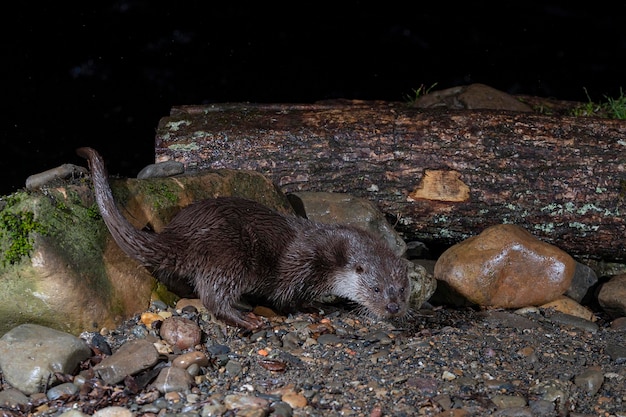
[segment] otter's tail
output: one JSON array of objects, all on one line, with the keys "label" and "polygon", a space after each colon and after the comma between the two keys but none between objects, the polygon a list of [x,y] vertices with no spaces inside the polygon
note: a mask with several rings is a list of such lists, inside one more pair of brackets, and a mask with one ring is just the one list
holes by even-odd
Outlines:
[{"label": "otter's tail", "polygon": [[87,159],[91,172],[92,179],[94,187],[95,197],[103,219],[110,233],[120,248],[129,256],[135,259],[147,267],[151,266],[149,262],[149,254],[142,252],[154,247],[154,237],[152,233],[143,231],[137,229],[124,217],[116,206],[108,180],[108,174],[102,158],[96,150],[88,147],[81,147],[75,151],[80,156]]}]

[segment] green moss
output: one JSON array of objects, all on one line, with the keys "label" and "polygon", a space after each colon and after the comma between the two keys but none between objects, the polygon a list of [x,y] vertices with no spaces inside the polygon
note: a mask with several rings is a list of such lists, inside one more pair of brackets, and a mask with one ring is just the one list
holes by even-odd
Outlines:
[{"label": "green moss", "polygon": [[19,192],[4,198],[4,207],[0,212],[0,256],[3,267],[18,263],[24,256],[29,256],[33,249],[34,240],[32,233],[38,233],[42,234],[46,233],[46,228],[42,224],[35,220],[35,216],[33,212],[27,209],[20,204],[25,196],[25,194]]},{"label": "green moss", "polygon": [[57,191],[51,191],[46,197],[38,198],[38,220],[45,225],[50,244],[57,248],[57,253],[65,257],[67,262],[97,291],[103,291],[108,294],[112,289],[103,287],[108,281],[102,257],[107,234],[107,230],[102,220],[94,221],[100,218],[99,212],[95,204],[86,206],[77,194],[70,190],[66,190],[64,195]]},{"label": "green moss", "polygon": [[147,195],[153,200],[154,206],[157,209],[170,206],[178,202],[178,194],[180,190],[180,187],[168,181],[169,182],[154,180],[155,181],[146,180],[145,184],[146,186]]},{"label": "green moss", "polygon": [[158,281],[156,281],[153,293],[158,299],[162,301],[166,304],[173,307],[180,298],[180,297],[170,291],[165,285]]}]

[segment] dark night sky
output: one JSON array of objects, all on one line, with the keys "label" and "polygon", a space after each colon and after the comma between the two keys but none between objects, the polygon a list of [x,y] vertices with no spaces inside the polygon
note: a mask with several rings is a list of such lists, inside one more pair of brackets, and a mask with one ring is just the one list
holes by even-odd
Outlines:
[{"label": "dark night sky", "polygon": [[160,2],[131,0],[114,2],[49,2],[41,6],[26,2],[14,3],[15,12],[5,13],[1,43],[3,62],[3,120],[1,131],[1,195],[8,194],[23,186],[27,176],[67,162],[85,165],[74,153],[76,146],[92,145],[104,154],[112,174],[133,176],[145,165],[154,161],[154,134],[158,121],[175,105],[233,101],[270,102],[307,102],[331,98],[401,100],[415,87],[437,83],[437,89],[478,82],[509,92],[586,102],[585,87],[593,100],[619,96],[621,87],[625,87],[626,3],[613,3],[604,10],[589,4],[522,2],[494,6],[485,1],[458,5],[442,1],[405,7],[404,3],[351,1],[274,6],[264,2],[215,4],[209,1]]}]

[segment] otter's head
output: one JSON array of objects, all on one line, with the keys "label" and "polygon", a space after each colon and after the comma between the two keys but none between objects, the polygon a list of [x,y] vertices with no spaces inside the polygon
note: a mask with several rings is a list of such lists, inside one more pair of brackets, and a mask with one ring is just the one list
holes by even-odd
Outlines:
[{"label": "otter's head", "polygon": [[407,313],[411,289],[407,261],[397,256],[389,249],[385,243],[368,233],[357,230],[348,229],[346,233],[343,260],[334,271],[333,288],[333,294],[349,299],[359,304],[379,318],[385,318],[402,317]]}]

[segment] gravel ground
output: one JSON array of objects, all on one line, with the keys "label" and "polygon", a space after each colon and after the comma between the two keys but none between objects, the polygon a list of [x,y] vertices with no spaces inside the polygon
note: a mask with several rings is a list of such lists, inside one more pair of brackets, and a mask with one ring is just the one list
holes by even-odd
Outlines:
[{"label": "gravel ground", "polygon": [[[499,310],[479,311],[467,308],[434,307],[415,312],[411,320],[403,323],[376,322],[339,307],[326,307],[324,314],[299,314],[286,318],[270,318],[268,329],[250,334],[231,327],[220,326],[195,309],[169,310],[174,314],[189,318],[202,329],[203,341],[193,349],[206,353],[210,363],[196,370],[191,391],[161,394],[148,384],[160,368],[169,365],[182,351],[164,355],[156,366],[117,385],[108,387],[91,381],[88,388],[52,401],[43,397],[20,410],[0,409],[0,416],[23,415],[60,415],[70,409],[82,410],[86,415],[110,406],[121,406],[138,416],[291,416],[580,416],[626,416],[626,367],[626,332],[601,317],[594,323],[550,311],[533,309],[521,314]],[[161,342],[159,329],[147,329],[138,316],[100,337],[114,351],[131,339],[145,338],[152,342]],[[97,355],[82,367],[89,368],[100,359]]]}]

